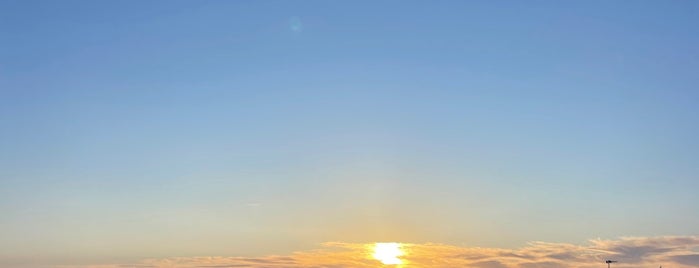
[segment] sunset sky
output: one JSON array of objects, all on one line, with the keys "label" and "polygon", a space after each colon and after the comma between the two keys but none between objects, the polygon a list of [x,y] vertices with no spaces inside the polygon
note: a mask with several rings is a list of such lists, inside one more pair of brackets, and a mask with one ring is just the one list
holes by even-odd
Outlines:
[{"label": "sunset sky", "polygon": [[606,268],[605,259],[620,260],[616,267],[699,267],[699,1],[177,1],[173,0],[73,1],[0,0],[0,267],[41,268],[102,267],[382,267],[370,251],[375,242],[400,242],[405,267],[543,268]]}]

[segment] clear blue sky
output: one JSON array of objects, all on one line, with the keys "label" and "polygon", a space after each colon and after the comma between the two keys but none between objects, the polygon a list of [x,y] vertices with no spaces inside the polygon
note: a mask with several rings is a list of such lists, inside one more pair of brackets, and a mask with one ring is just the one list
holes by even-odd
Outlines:
[{"label": "clear blue sky", "polygon": [[9,260],[83,261],[150,257],[239,254],[252,255],[282,253],[309,248],[323,241],[369,242],[374,241],[434,242],[480,246],[516,247],[533,240],[575,242],[598,237],[669,235],[697,235],[699,213],[699,1],[14,1],[0,0],[0,259]]}]

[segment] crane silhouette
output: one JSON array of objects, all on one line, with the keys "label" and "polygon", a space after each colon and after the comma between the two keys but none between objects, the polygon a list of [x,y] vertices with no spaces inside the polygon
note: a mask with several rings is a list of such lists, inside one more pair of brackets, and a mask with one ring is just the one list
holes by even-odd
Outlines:
[{"label": "crane silhouette", "polygon": [[604,262],[608,264],[608,268],[610,268],[611,263],[615,263],[619,261],[607,260]]}]

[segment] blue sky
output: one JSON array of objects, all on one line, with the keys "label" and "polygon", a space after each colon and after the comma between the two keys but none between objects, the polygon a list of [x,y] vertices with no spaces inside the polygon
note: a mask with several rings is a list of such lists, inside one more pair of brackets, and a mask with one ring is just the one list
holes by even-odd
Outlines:
[{"label": "blue sky", "polygon": [[274,254],[306,249],[325,241],[360,243],[376,241],[433,242],[472,246],[517,247],[529,241],[577,242],[596,237],[675,235],[697,235],[699,171],[699,60],[698,3],[691,1],[439,1],[0,1],[0,238],[0,258],[7,260],[39,259],[82,262],[151,257],[240,254],[247,255]]}]

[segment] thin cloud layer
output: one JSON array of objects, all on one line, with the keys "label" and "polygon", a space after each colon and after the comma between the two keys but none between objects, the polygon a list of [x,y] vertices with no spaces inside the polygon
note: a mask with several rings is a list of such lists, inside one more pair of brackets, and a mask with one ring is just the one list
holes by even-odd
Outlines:
[{"label": "thin cloud layer", "polygon": [[[562,243],[533,242],[524,247],[516,249],[465,247],[433,243],[419,244],[404,244],[403,249],[407,254],[401,259],[406,263],[400,267],[465,267],[488,268],[597,268],[606,267],[605,260],[609,258],[620,262],[612,265],[617,268],[645,267],[654,268],[660,266],[671,268],[686,268],[699,266],[699,236],[663,236],[661,237],[626,237],[615,240],[591,240],[582,245]],[[371,258],[371,245],[350,243],[333,242],[323,244],[320,249],[296,252],[287,256],[271,256],[255,258],[241,257],[198,257],[155,259],[149,259],[137,264],[104,265],[95,267],[148,267],[171,268],[215,268],[236,267],[267,268],[290,267],[294,268],[371,267],[379,267],[383,265]]]}]

